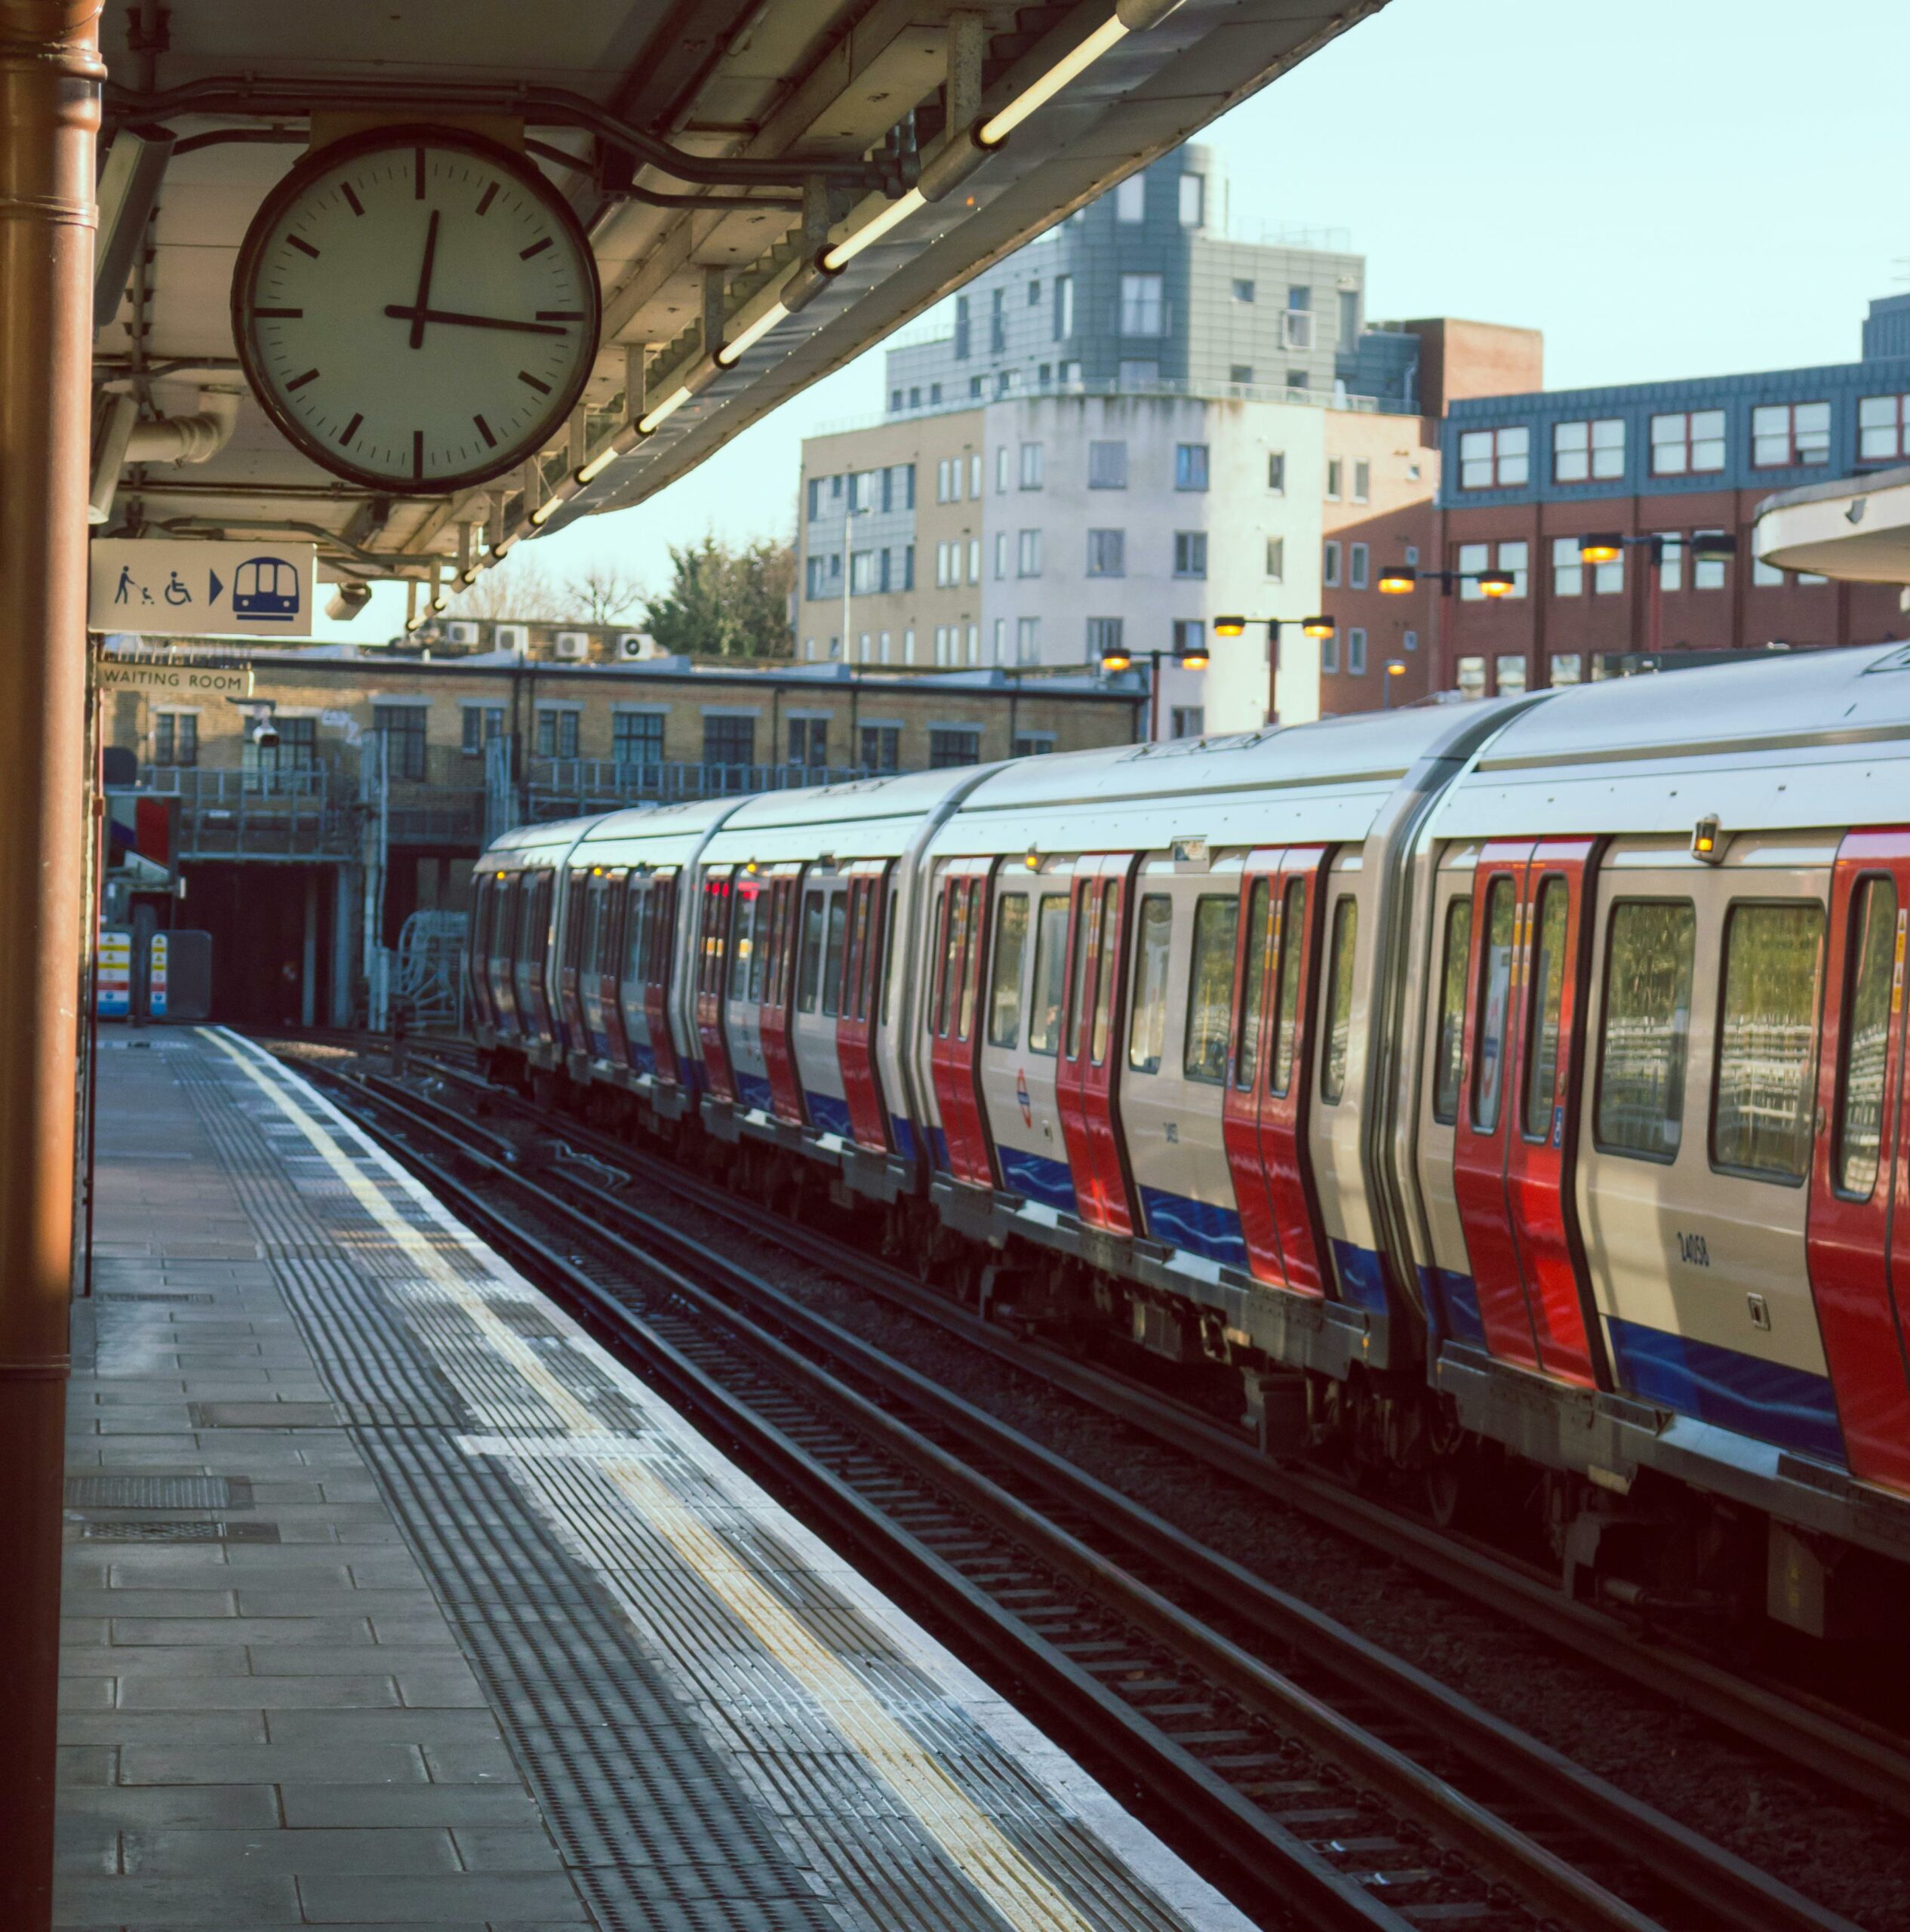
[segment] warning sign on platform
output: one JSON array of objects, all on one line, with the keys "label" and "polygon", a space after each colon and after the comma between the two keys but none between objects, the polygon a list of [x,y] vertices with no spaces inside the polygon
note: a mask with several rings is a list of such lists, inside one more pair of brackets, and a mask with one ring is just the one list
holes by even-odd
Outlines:
[{"label": "warning sign on platform", "polygon": [[236,635],[302,639],[312,633],[316,547],[310,543],[241,543],[168,539],[100,539],[91,544],[88,626],[94,630],[165,635]]}]

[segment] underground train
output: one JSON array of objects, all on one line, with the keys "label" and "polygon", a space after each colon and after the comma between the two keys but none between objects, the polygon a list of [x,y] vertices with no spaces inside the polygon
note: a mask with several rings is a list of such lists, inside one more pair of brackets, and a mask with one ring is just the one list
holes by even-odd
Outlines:
[{"label": "underground train", "polygon": [[1819,1636],[1864,1636],[1910,1560],[1910,1235],[1897,1254],[1894,1213],[1910,1203],[1903,974],[1910,900],[1910,647],[1793,654],[1474,703],[1430,705],[1223,738],[1140,745],[520,826],[497,839],[476,866],[470,987],[482,1053],[496,1076],[665,1140],[790,1213],[829,1199],[881,1221],[888,1251],[1005,1320],[1064,1338],[1108,1330],[1242,1401],[1270,1451],[1329,1451],[1368,1480],[1419,1484],[1439,1514],[1525,1512],[1575,1592],[1670,1613],[1769,1617]]}]

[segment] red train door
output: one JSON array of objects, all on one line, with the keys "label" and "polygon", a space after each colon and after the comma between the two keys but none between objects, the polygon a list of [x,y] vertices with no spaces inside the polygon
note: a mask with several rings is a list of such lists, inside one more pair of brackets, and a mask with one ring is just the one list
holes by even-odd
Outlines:
[{"label": "red train door", "polygon": [[762,1045],[775,1117],[787,1124],[801,1127],[804,1122],[804,1110],[790,1040],[790,1015],[795,994],[795,909],[798,900],[800,866],[775,869],[768,884],[770,906],[765,992],[761,1022]]},{"label": "red train door", "polygon": [[1251,853],[1243,872],[1237,930],[1235,995],[1227,1084],[1223,1096],[1223,1137],[1250,1271],[1257,1280],[1281,1284],[1287,1279],[1271,1192],[1259,1146],[1259,1115],[1271,1029],[1272,987],[1278,980],[1275,921],[1280,900],[1278,876],[1281,854],[1278,851]]},{"label": "red train door", "polygon": [[695,1008],[698,1038],[710,1088],[718,1097],[732,1101],[737,1098],[724,1036],[722,1006],[726,983],[726,967],[732,885],[728,866],[710,869],[704,875],[700,906],[695,987]]},{"label": "red train door", "polygon": [[1454,1186],[1489,1348],[1494,1356],[1582,1386],[1601,1380],[1588,1283],[1580,1258],[1571,1183],[1582,1069],[1582,1032],[1589,925],[1586,908],[1594,866],[1593,840],[1489,842],[1475,871],[1475,916],[1468,997],[1464,1100],[1455,1134]]},{"label": "red train door", "polygon": [[1077,1211],[1082,1220],[1123,1235],[1133,1234],[1136,1225],[1121,1141],[1116,1072],[1127,980],[1126,916],[1136,854],[1087,855],[1076,863],[1071,890],[1068,986],[1057,1075],[1057,1104],[1077,1197]]},{"label": "red train door", "polygon": [[842,995],[837,1034],[838,1057],[853,1136],[860,1146],[886,1152],[890,1143],[874,1048],[875,1020],[888,868],[887,861],[874,861],[851,866]]},{"label": "red train door", "polygon": [[1308,1296],[1324,1297],[1330,1278],[1322,1263],[1327,1244],[1306,1143],[1310,1111],[1316,993],[1326,913],[1326,882],[1331,848],[1313,846],[1287,848],[1282,854],[1275,888],[1275,950],[1278,976],[1269,974],[1268,1038],[1265,1077],[1259,1100],[1259,1150],[1289,1290]]},{"label": "red train door", "polygon": [[601,897],[596,929],[594,962],[586,962],[595,973],[598,1003],[612,1064],[628,1069],[631,1059],[620,997],[619,972],[623,956],[625,924],[630,899],[628,871],[619,869],[608,872],[598,882]]},{"label": "red train door", "polygon": [[980,985],[987,938],[989,884],[995,861],[983,857],[952,860],[937,878],[930,993],[931,1066],[947,1169],[957,1180],[987,1188],[994,1185],[992,1155],[980,1102],[978,1083]]},{"label": "red train door", "polygon": [[1833,877],[1818,1097],[1819,1129],[1815,1140],[1807,1224],[1808,1269],[1850,1469],[1861,1479],[1910,1490],[1910,1368],[1907,1368],[1904,1325],[1910,1302],[1910,1246],[1894,1237],[1910,1214],[1910,1168],[1901,1155],[1910,1106],[1905,1090],[1904,977],[1906,922],[1910,921],[1910,829],[1853,830],[1842,841]]},{"label": "red train door", "polygon": [[669,1020],[669,1005],[675,928],[678,874],[674,868],[659,871],[652,878],[647,888],[648,909],[645,958],[642,963],[644,1012],[654,1064],[654,1078],[673,1084],[680,1084],[681,1076]]}]

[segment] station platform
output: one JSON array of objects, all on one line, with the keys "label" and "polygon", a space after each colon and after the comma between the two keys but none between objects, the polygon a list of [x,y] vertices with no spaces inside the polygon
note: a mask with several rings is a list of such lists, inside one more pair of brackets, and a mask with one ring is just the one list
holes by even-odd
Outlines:
[{"label": "station platform", "polygon": [[102,1038],[95,1294],[77,1319],[69,1459],[58,1924],[89,1932],[269,1932],[309,1926],[436,1927],[441,1932],[908,1932],[1009,1927],[1018,1932],[1241,1932],[1248,1922],[1072,1761],[411,1180],[309,1085],[248,1042],[209,1028]]}]

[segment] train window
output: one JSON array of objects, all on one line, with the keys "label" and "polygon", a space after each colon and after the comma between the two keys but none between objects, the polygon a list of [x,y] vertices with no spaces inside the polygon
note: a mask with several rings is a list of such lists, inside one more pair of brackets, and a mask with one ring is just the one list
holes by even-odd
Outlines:
[{"label": "train window", "polygon": [[588,890],[583,912],[581,938],[577,950],[580,977],[594,974],[602,924],[603,910],[607,888],[604,883],[598,880]]},{"label": "train window", "polygon": [[1823,909],[1816,901],[1733,905],[1727,918],[1712,1129],[1712,1158],[1715,1166],[1782,1182],[1801,1182],[1807,1170],[1813,1130],[1813,1063]]},{"label": "train window", "polygon": [[750,1004],[761,1008],[767,997],[768,988],[768,964],[774,952],[776,902],[775,888],[767,884],[759,888],[755,897],[755,920],[752,938],[747,997]]},{"label": "train window", "polygon": [[1258,1076],[1263,1002],[1266,977],[1274,944],[1271,881],[1264,877],[1254,881],[1250,894],[1244,955],[1246,972],[1241,998],[1238,1048],[1235,1059],[1234,1079],[1235,1087],[1243,1091],[1252,1089]]},{"label": "train window", "polygon": [[1140,910],[1128,1057],[1130,1069],[1152,1074],[1160,1071],[1164,1044],[1166,1001],[1172,926],[1172,903],[1167,896],[1155,894],[1143,897]]},{"label": "train window", "polygon": [[733,1001],[746,1000],[751,960],[755,950],[755,928],[761,894],[739,885],[734,897],[728,998]]},{"label": "train window", "polygon": [[1349,1055],[1357,943],[1358,903],[1349,894],[1339,897],[1333,908],[1331,954],[1328,977],[1327,1029],[1321,1072],[1321,1097],[1327,1104],[1337,1104],[1344,1095]]},{"label": "train window", "polygon": [[1689,902],[1622,901],[1613,903],[1610,917],[1594,1140],[1601,1150],[1663,1161],[1674,1159],[1681,1145],[1695,941],[1695,912]]},{"label": "train window", "polygon": [[1444,958],[1435,1051],[1433,1114],[1435,1121],[1450,1125],[1456,1121],[1462,1076],[1465,994],[1471,941],[1472,904],[1470,895],[1451,900],[1447,908]]},{"label": "train window", "polygon": [[1844,1001],[1844,1057],[1838,1115],[1836,1174],[1838,1192],[1856,1198],[1868,1198],[1874,1190],[1879,1170],[1897,924],[1897,897],[1894,881],[1884,877],[1863,880],[1851,917],[1849,989]]},{"label": "train window", "polygon": [[946,894],[945,928],[936,1031],[946,1038],[952,1029],[955,1010],[959,1002],[967,920],[967,892],[966,880],[954,882]]},{"label": "train window", "polygon": [[1013,1050],[1020,1045],[1021,1021],[1021,981],[1026,947],[1029,897],[1026,893],[1004,894],[998,905],[989,1004],[987,1042],[992,1047]]},{"label": "train window", "polygon": [[1052,1057],[1056,1053],[1060,1030],[1060,1014],[1063,993],[1069,902],[1066,894],[1047,894],[1040,900],[1036,921],[1036,946],[1028,1044],[1029,1052]]},{"label": "train window", "polygon": [[828,910],[822,994],[822,1011],[826,1017],[836,1017],[841,1008],[841,988],[847,926],[847,894],[838,891],[831,896]]},{"label": "train window", "polygon": [[1098,980],[1092,1040],[1092,1060],[1097,1066],[1106,1059],[1111,1026],[1112,993],[1116,977],[1121,888],[1112,881],[1103,888],[1096,956]]},{"label": "train window", "polygon": [[1536,954],[1533,977],[1533,1007],[1527,1029],[1527,1060],[1524,1076],[1524,1134],[1530,1140],[1543,1141],[1552,1137],[1558,1083],[1558,1062],[1569,909],[1568,888],[1565,879],[1552,876],[1542,883],[1536,921]]},{"label": "train window", "polygon": [[631,906],[626,934],[626,945],[621,978],[626,982],[647,977],[647,955],[649,916],[656,889],[639,890],[633,887]]},{"label": "train window", "polygon": [[824,909],[823,893],[812,890],[804,895],[798,1001],[801,1011],[811,1014],[816,1011],[821,966]]},{"label": "train window", "polygon": [[984,882],[978,881],[970,888],[967,894],[970,944],[963,969],[958,1038],[965,1041],[972,1034],[978,985],[980,978],[983,938]]},{"label": "train window", "polygon": [[844,970],[848,979],[844,1006],[848,1016],[859,1021],[866,1020],[868,1008],[869,960],[868,950],[871,897],[875,888],[873,881],[862,878],[851,886],[851,900],[854,912],[847,961]]},{"label": "train window", "polygon": [[1082,886],[1078,915],[1074,923],[1070,976],[1072,988],[1069,1010],[1067,1059],[1075,1061],[1081,1056],[1087,1001],[1087,970],[1091,952],[1087,940],[1092,915],[1093,886]]},{"label": "train window", "polygon": [[893,980],[894,936],[898,892],[892,888],[886,896],[884,914],[884,922],[881,959],[883,977],[881,1022],[885,1027],[890,1022],[890,989]]},{"label": "train window", "polygon": [[1515,933],[1515,891],[1512,879],[1503,874],[1493,879],[1488,893],[1485,916],[1486,934],[1482,951],[1471,1109],[1473,1131],[1483,1134],[1492,1133],[1498,1125],[1502,1091]]},{"label": "train window", "polygon": [[672,978],[675,927],[675,902],[679,890],[677,878],[674,875],[654,887],[650,924],[651,979],[660,988],[667,988]]},{"label": "train window", "polygon": [[1274,1045],[1272,1090],[1275,1096],[1284,1097],[1291,1088],[1298,1048],[1300,985],[1304,957],[1307,888],[1304,880],[1290,880],[1285,890],[1276,940],[1281,953],[1278,1015]]},{"label": "train window", "polygon": [[1202,897],[1196,903],[1183,1068],[1188,1079],[1215,1084],[1223,1084],[1226,1074],[1228,1035],[1232,1008],[1238,911],[1238,897]]}]

